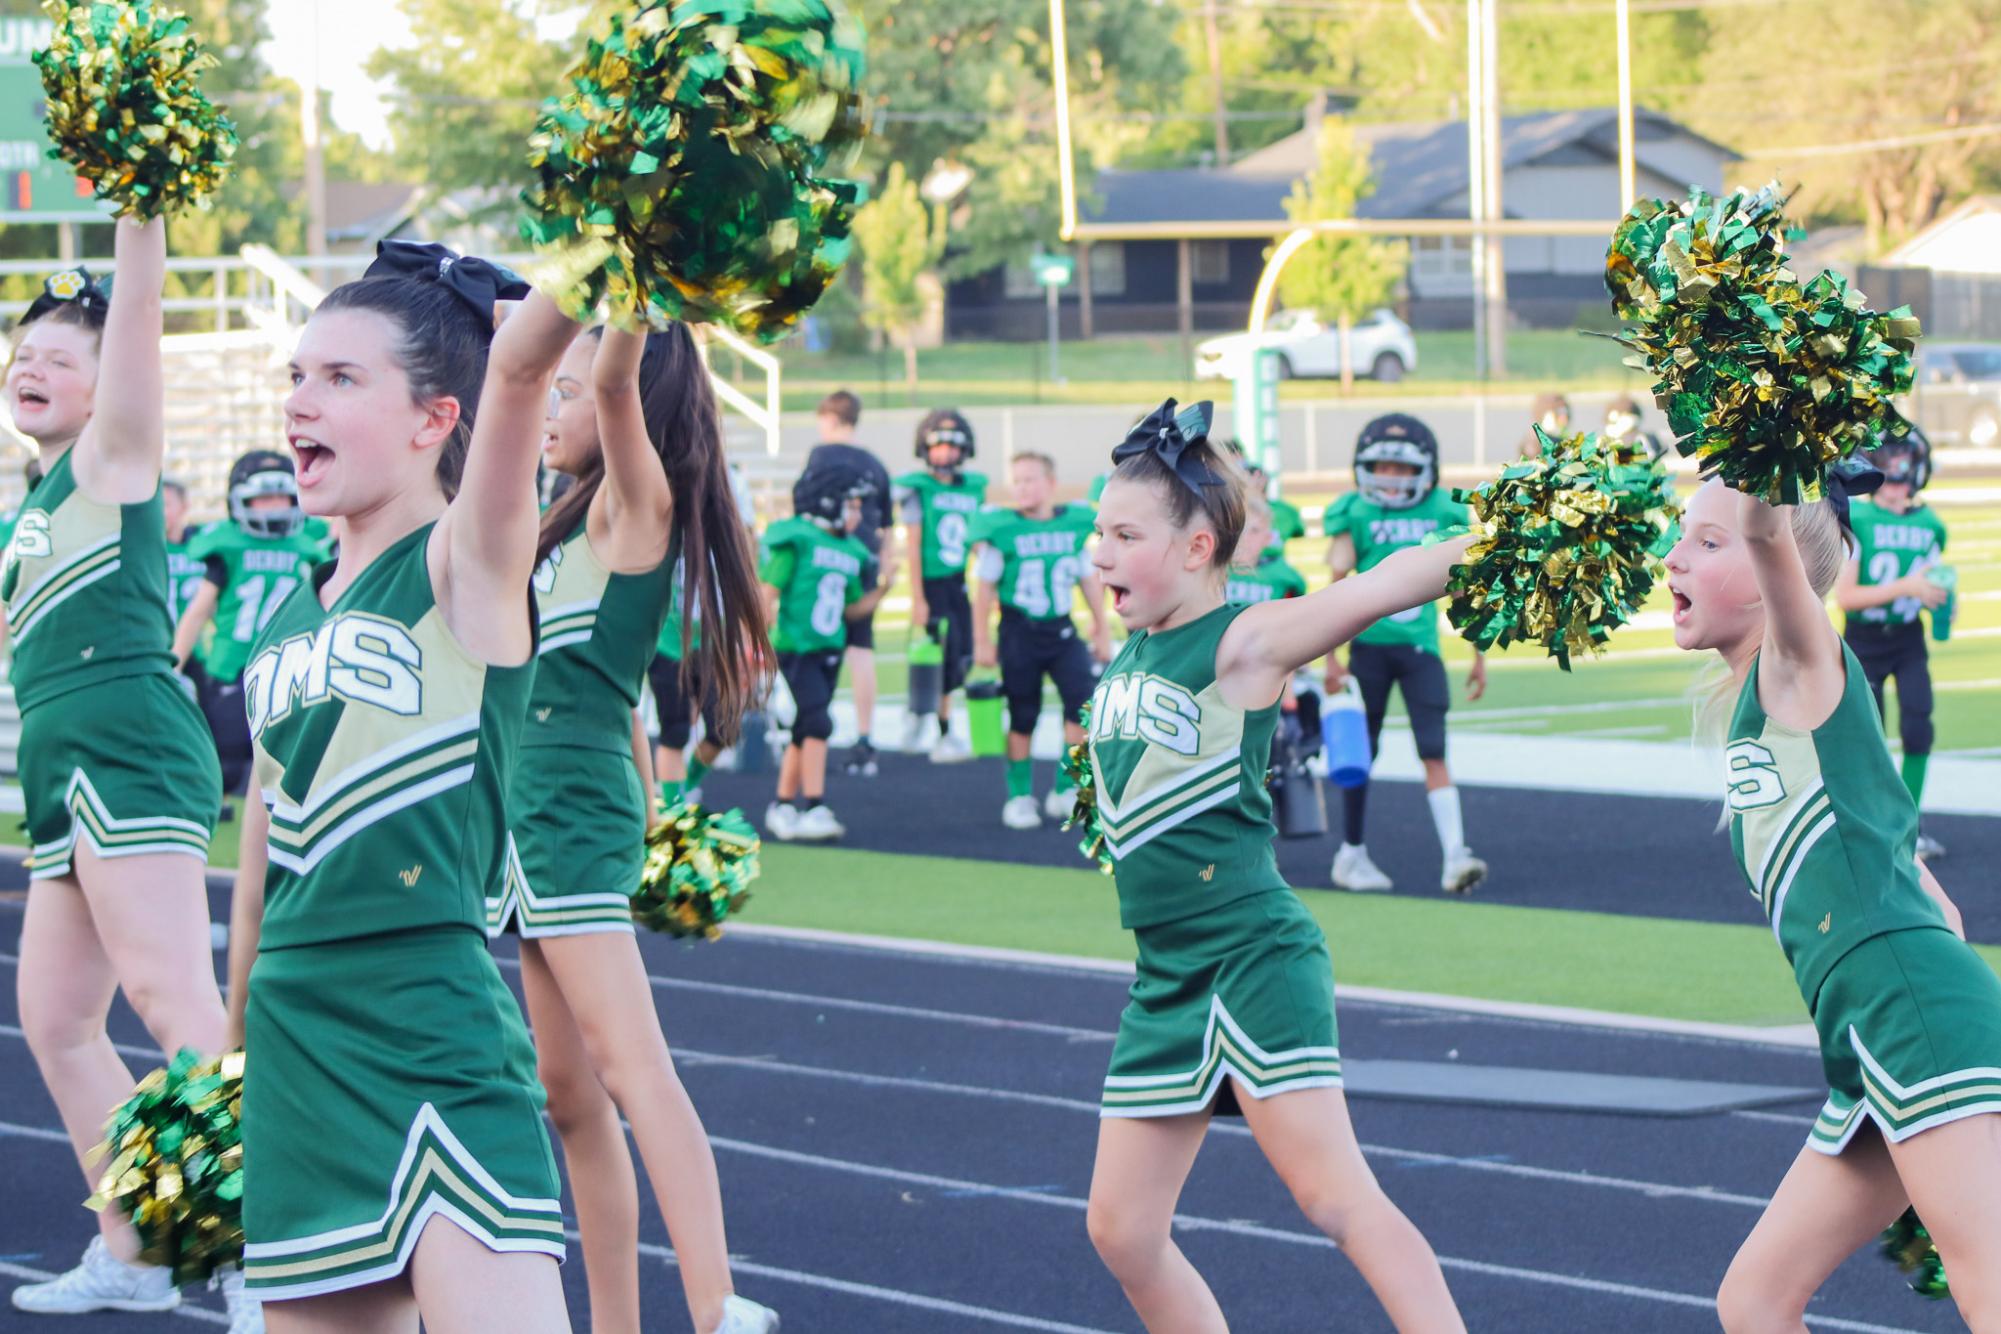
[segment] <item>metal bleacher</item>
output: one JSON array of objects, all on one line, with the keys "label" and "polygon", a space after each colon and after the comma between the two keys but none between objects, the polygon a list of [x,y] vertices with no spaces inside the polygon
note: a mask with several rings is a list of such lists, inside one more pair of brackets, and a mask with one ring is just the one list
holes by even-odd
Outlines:
[{"label": "metal bleacher", "polygon": [[[232,257],[170,260],[165,308],[169,332],[163,343],[166,396],[166,473],[188,486],[192,514],[198,521],[223,516],[228,472],[235,458],[255,447],[277,447],[282,440],[286,365],[300,329],[329,287],[358,275],[373,258],[364,254],[291,259],[254,244]],[[705,330],[713,386],[722,406],[731,456],[742,463],[763,508],[771,488],[767,461],[778,455],[782,367],[775,356],[728,333],[712,328]],[[0,687],[0,811],[19,811],[15,758],[20,723],[11,686]],[[17,510],[25,491],[24,467],[34,449],[0,414],[0,442],[13,448],[0,467],[0,514]],[[0,261],[0,275],[41,275],[51,268],[46,262]],[[10,326],[28,303],[0,301],[0,319]],[[98,274],[112,271],[109,258],[80,261]],[[718,356],[730,357],[729,375],[716,365]],[[531,262],[528,256],[505,257],[521,267]]]}]

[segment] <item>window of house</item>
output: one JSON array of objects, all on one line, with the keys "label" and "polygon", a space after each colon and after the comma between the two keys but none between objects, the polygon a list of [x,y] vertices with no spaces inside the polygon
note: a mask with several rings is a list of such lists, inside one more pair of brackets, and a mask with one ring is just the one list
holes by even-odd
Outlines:
[{"label": "window of house", "polygon": [[1191,281],[1195,284],[1226,284],[1230,277],[1230,246],[1226,240],[1196,240],[1191,245]]},{"label": "window of house", "polygon": [[1098,297],[1124,296],[1126,289],[1125,246],[1119,242],[1097,242],[1090,247],[1090,281],[1092,295]]},{"label": "window of house", "polygon": [[1470,290],[1472,282],[1472,257],[1471,238],[1426,236],[1411,239],[1411,282],[1420,292],[1431,293]]}]

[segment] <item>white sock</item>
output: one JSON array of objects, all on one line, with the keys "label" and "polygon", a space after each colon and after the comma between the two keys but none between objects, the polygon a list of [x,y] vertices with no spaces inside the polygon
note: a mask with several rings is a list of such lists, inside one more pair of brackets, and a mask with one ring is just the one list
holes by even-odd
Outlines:
[{"label": "white sock", "polygon": [[1465,849],[1460,798],[1456,786],[1448,786],[1428,791],[1427,797],[1432,817],[1444,855],[1449,857]]}]

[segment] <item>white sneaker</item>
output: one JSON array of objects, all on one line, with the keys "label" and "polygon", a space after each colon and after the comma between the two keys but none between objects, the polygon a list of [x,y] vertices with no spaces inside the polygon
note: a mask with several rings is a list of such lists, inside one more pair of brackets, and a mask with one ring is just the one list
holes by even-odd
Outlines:
[{"label": "white sneaker", "polygon": [[791,835],[797,841],[821,842],[838,839],[844,835],[845,829],[835,816],[831,808],[823,804],[800,813]]},{"label": "white sneaker", "polygon": [[780,1327],[780,1319],[777,1312],[739,1296],[733,1295],[725,1299],[724,1316],[713,1334],[776,1334]]},{"label": "white sneaker", "polygon": [[898,749],[905,753],[914,753],[922,750],[927,727],[932,726],[933,715],[905,713],[901,743]]},{"label": "white sneaker", "polygon": [[244,1293],[244,1274],[239,1266],[218,1272],[212,1280],[210,1286],[221,1291],[230,1320],[229,1334],[265,1334],[265,1327],[260,1300]]},{"label": "white sneaker", "polygon": [[12,1306],[22,1311],[37,1314],[82,1314],[100,1311],[163,1312],[179,1306],[180,1294],[165,1267],[129,1265],[112,1256],[100,1235],[91,1239],[76,1267],[48,1281],[15,1287],[12,1292]]},{"label": "white sneaker", "polygon": [[780,841],[790,841],[795,838],[801,815],[792,803],[775,801],[767,806],[764,821],[767,834]]},{"label": "white sneaker", "polygon": [[1003,806],[1001,817],[1002,823],[1009,829],[1022,830],[1039,828],[1043,821],[1035,798],[1031,795],[1024,794],[1009,798]]},{"label": "white sneaker", "polygon": [[968,761],[973,758],[970,746],[966,741],[954,735],[947,734],[941,737],[933,747],[930,756],[931,762],[939,764],[948,764]]},{"label": "white sneaker", "polygon": [[698,785],[684,790],[683,801],[689,805],[701,805],[703,789]]},{"label": "white sneaker", "polygon": [[1440,885],[1445,893],[1467,896],[1488,874],[1488,865],[1463,846],[1445,857]]},{"label": "white sneaker", "polygon": [[1343,844],[1338,851],[1329,874],[1335,888],[1353,892],[1385,892],[1392,889],[1394,882],[1371,861],[1364,845]]},{"label": "white sneaker", "polygon": [[1916,838],[1915,854],[1918,858],[1928,861],[1943,858],[1946,854],[1945,848],[1935,839],[1921,832]]},{"label": "white sneaker", "polygon": [[1049,819],[1060,822],[1070,816],[1075,807],[1075,789],[1066,790],[1052,789],[1043,802],[1043,812]]}]

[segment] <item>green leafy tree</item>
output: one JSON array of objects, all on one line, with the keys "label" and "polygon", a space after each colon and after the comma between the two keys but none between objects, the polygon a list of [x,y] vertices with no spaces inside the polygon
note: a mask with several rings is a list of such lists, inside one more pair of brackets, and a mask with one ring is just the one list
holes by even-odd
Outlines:
[{"label": "green leafy tree", "polygon": [[922,278],[937,265],[943,251],[944,229],[942,218],[934,222],[914,182],[909,179],[901,162],[891,164],[879,194],[855,217],[854,230],[862,248],[864,292],[863,319],[871,327],[896,340],[903,347],[907,385],[914,391],[919,378],[915,335],[925,313],[926,297]]},{"label": "green leafy tree", "polygon": [[[972,183],[953,207],[946,273],[956,276],[982,272],[1056,242],[1060,217],[1048,5],[1027,0],[859,0],[869,39],[869,97],[876,115],[868,161],[879,166],[899,162],[912,181],[922,181],[937,163],[950,161],[972,169]],[[1185,75],[1185,57],[1175,41],[1177,13],[1150,0],[1070,0],[1067,11],[1073,122],[1078,178],[1087,188],[1096,164],[1112,163],[1145,139],[1152,127],[1140,117],[1171,107]]]},{"label": "green leafy tree", "polygon": [[514,208],[514,194],[527,180],[527,144],[543,100],[558,93],[571,53],[539,35],[534,21],[537,5],[511,0],[402,0],[400,6],[423,41],[406,48],[380,50],[369,60],[368,73],[389,83],[392,102],[390,124],[396,162],[403,172],[446,195],[468,189],[492,192],[485,212],[504,212]]},{"label": "green leafy tree", "polygon": [[[1311,310],[1338,328],[1343,389],[1352,388],[1351,330],[1354,321],[1388,300],[1407,269],[1407,245],[1355,235],[1320,235],[1294,256],[1280,279],[1280,293],[1287,306]],[[1287,216],[1296,222],[1354,218],[1359,202],[1373,190],[1368,151],[1357,143],[1350,125],[1332,117],[1321,125],[1316,169],[1308,179],[1296,183],[1286,202]]]}]

